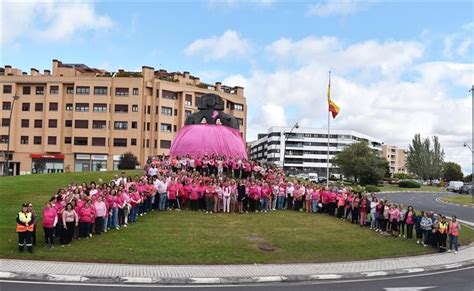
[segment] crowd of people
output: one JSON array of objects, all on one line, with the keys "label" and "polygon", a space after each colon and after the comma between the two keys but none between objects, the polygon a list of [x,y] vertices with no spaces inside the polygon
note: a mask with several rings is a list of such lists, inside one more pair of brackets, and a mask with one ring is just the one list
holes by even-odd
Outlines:
[{"label": "crowd of people", "polygon": [[[280,168],[238,158],[230,159],[221,156],[183,157],[170,158],[163,156],[149,158],[142,176],[129,177],[123,172],[110,181],[101,181],[78,184],[74,182],[60,190],[46,202],[42,212],[42,225],[44,232],[46,247],[52,248],[55,240],[59,239],[60,246],[69,246],[74,240],[88,239],[93,235],[99,235],[112,229],[119,230],[137,222],[140,216],[146,215],[152,211],[200,211],[207,214],[220,213],[262,213],[285,210],[301,211],[326,215],[371,229],[385,235],[390,235],[412,240],[414,234],[418,244],[435,248],[441,252],[454,250],[457,254],[461,226],[454,216],[450,222],[440,214],[426,211],[416,212],[412,206],[399,205],[378,197],[373,193],[354,193],[350,187],[325,186],[294,179],[288,179]],[[28,251],[32,252],[36,241],[36,224],[38,217],[31,203],[25,203],[17,216],[18,247],[21,253],[27,245]],[[449,235],[449,248],[446,246]]]}]

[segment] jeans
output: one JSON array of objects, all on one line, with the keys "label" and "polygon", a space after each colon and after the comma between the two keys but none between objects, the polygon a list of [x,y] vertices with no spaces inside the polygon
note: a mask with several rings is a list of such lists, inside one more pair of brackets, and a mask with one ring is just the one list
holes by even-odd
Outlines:
[{"label": "jeans", "polygon": [[458,251],[458,236],[456,236],[450,235],[449,238],[449,249],[452,250],[454,244],[455,250],[456,251]]},{"label": "jeans", "polygon": [[167,194],[165,191],[164,193],[160,193],[160,199],[159,206],[159,210],[162,211],[166,209],[166,205],[168,198],[167,199]]},{"label": "jeans", "polygon": [[423,230],[423,243],[427,245],[430,245],[431,243],[431,231],[432,233],[431,229],[427,230]]},{"label": "jeans", "polygon": [[277,196],[277,209],[283,209],[284,205],[285,197],[283,196]]},{"label": "jeans", "polygon": [[111,228],[115,228],[119,226],[118,217],[118,208],[112,208],[111,211],[112,211],[112,215],[109,216],[109,227]]},{"label": "jeans", "polygon": [[375,213],[373,212],[369,213],[371,214],[371,220],[370,227],[371,229],[375,229],[376,227],[376,220],[377,222],[375,215]]},{"label": "jeans", "polygon": [[132,205],[129,217],[129,221],[132,223],[135,223],[136,221],[138,210],[137,205],[133,206]]},{"label": "jeans", "polygon": [[268,202],[268,198],[266,197],[262,197],[260,201],[261,207],[261,211],[266,211]]},{"label": "jeans", "polygon": [[312,205],[312,212],[315,213],[318,211],[318,200],[314,200],[310,201],[312,202],[311,207]]},{"label": "jeans", "polygon": [[271,207],[273,210],[276,209],[277,200],[277,196],[274,196],[274,199],[272,201],[272,207]]}]

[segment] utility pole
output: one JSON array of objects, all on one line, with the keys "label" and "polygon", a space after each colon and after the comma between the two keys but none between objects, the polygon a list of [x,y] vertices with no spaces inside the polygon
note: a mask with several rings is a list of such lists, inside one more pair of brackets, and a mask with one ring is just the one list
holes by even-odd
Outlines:
[{"label": "utility pole", "polygon": [[8,136],[7,145],[7,149],[5,154],[4,169],[4,176],[9,176],[10,148],[11,131],[12,119],[12,113],[13,115],[15,101],[19,99],[19,95],[18,97],[16,94],[13,96],[13,100],[12,105],[10,108],[9,122],[8,129],[7,138]]}]

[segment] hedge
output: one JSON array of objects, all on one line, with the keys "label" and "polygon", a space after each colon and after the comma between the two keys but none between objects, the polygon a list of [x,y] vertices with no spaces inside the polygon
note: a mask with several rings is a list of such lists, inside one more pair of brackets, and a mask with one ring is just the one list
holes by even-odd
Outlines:
[{"label": "hedge", "polygon": [[399,187],[406,188],[421,188],[421,184],[417,182],[409,180],[399,181]]}]

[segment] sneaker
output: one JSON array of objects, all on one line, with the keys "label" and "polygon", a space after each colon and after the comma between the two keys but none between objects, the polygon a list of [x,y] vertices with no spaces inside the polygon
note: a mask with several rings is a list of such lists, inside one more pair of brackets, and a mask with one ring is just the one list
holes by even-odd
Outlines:
[{"label": "sneaker", "polygon": [[450,249],[449,248],[448,253],[451,253],[453,251]]},{"label": "sneaker", "polygon": [[459,252],[455,251],[454,250],[454,254],[457,254]]},{"label": "sneaker", "polygon": [[121,228],[117,227],[114,229],[118,230]]},{"label": "sneaker", "polygon": [[91,234],[90,232],[89,237],[92,237],[92,233]]},{"label": "sneaker", "polygon": [[64,243],[63,245],[60,246],[65,247]]},{"label": "sneaker", "polygon": [[128,225],[126,224],[124,224],[123,227],[128,227]]}]

